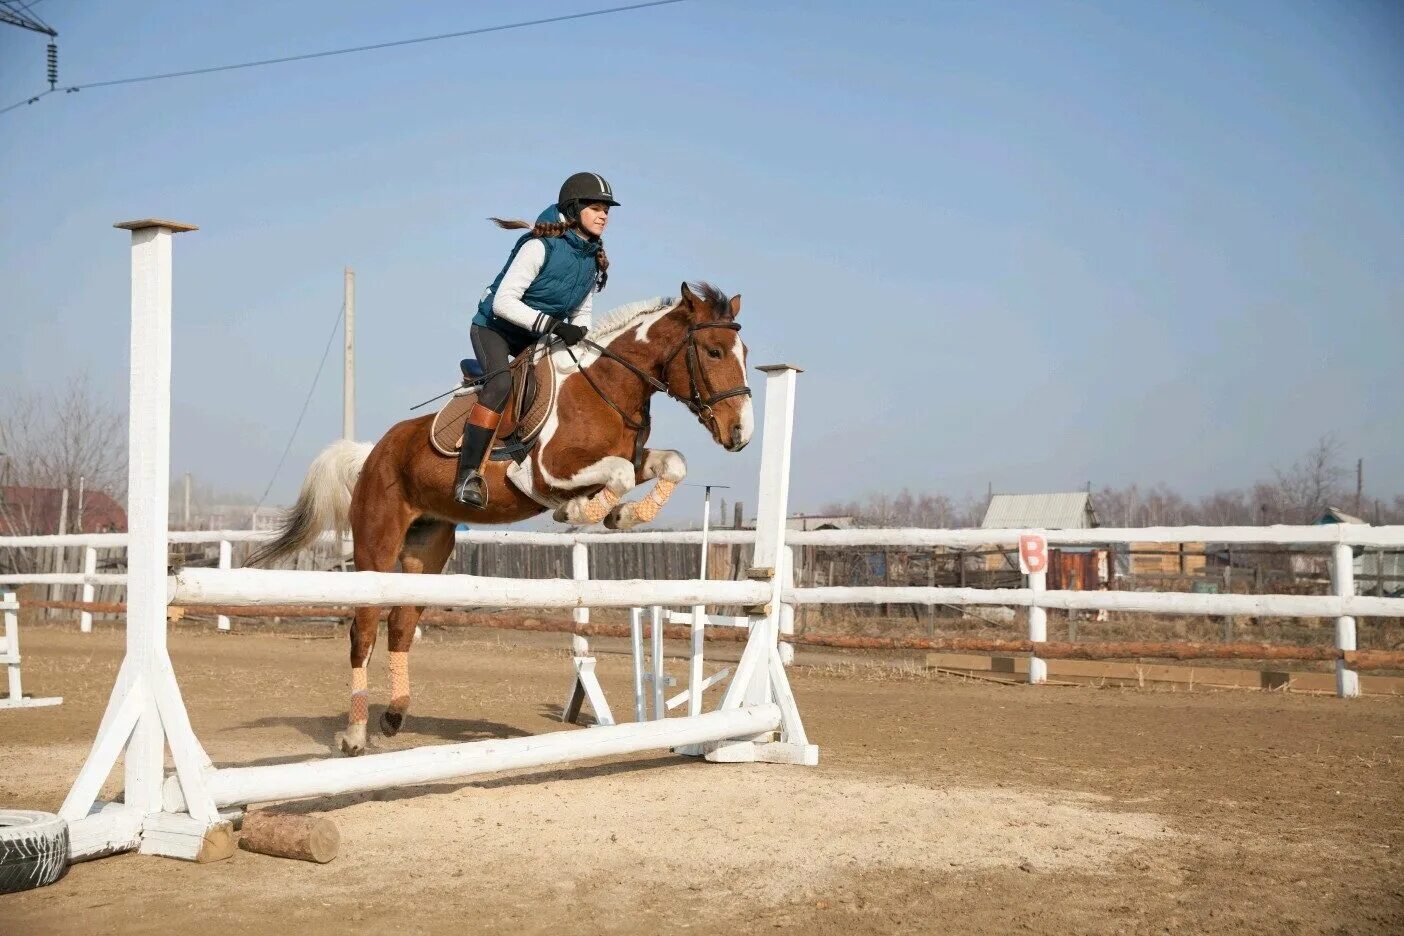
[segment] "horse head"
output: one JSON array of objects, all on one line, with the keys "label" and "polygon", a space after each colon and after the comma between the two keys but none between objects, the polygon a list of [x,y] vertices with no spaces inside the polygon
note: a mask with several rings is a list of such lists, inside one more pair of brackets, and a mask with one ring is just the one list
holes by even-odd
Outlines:
[{"label": "horse head", "polygon": [[736,322],[741,306],[741,296],[728,297],[718,289],[706,283],[691,285],[682,283],[678,305],[673,314],[681,319],[683,337],[666,365],[664,375],[670,394],[685,402],[718,443],[731,452],[738,452],[747,445],[753,435],[754,415],[746,368],[747,349],[739,334],[740,325]]}]

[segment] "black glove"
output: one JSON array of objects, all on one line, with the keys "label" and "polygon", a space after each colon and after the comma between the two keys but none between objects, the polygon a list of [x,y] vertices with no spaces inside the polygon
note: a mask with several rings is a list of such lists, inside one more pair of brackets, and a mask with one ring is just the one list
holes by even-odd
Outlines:
[{"label": "black glove", "polygon": [[586,336],[588,330],[584,328],[565,321],[561,321],[552,328],[552,333],[559,338],[567,346],[574,346]]}]

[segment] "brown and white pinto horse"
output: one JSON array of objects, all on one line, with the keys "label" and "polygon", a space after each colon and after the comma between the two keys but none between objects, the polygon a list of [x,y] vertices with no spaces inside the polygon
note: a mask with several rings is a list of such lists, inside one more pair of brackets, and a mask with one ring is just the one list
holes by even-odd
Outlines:
[{"label": "brown and white pinto horse", "polygon": [[[490,502],[481,510],[457,503],[451,494],[456,462],[435,452],[430,443],[432,414],[397,423],[373,446],[341,440],[325,449],[312,464],[299,496],[276,537],[251,557],[249,565],[269,565],[313,543],[325,530],[351,530],[356,570],[441,573],[453,550],[456,524],[507,524],[532,517],[554,506],[556,519],[573,524],[600,522],[620,530],[652,518],[687,469],[678,451],[646,448],[649,399],[660,390],[688,405],[718,444],[735,453],[749,443],[755,422],[746,377],[746,349],[739,335],[740,295],[729,298],[709,284],[684,285],[679,299],[632,304],[602,316],[588,336],[598,347],[581,344],[572,353],[559,348],[554,354],[557,401],[529,460],[508,479],[509,462],[491,461],[485,470]],[[351,704],[347,731],[338,737],[342,751],[353,756],[365,750],[368,715],[367,665],[376,639],[379,608],[358,608],[350,636]],[[388,617],[391,700],[379,723],[386,736],[399,732],[409,705],[408,653],[424,606],[396,606]],[[641,502],[622,502],[625,492],[652,479],[656,488]]]}]

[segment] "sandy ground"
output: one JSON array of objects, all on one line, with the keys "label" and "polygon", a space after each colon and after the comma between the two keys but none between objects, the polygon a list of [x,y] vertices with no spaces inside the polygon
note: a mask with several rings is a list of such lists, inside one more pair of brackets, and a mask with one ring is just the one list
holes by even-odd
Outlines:
[{"label": "sandy ground", "polygon": [[[331,816],[342,830],[342,854],[325,867],[245,853],[209,866],[130,854],[77,865],[56,886],[0,898],[0,934],[189,932],[330,934],[388,932],[615,933],[785,931],[813,933],[1401,933],[1404,925],[1404,698],[1340,699],[1253,692],[1178,692],[994,685],[874,664],[873,657],[801,654],[791,674],[811,738],[822,747],[820,768],[708,764],[662,754],[276,807]],[[196,729],[216,763],[272,763],[325,755],[343,717],[345,646],[341,634],[254,629],[223,636],[194,624],[172,628],[170,646]],[[373,742],[381,749],[555,730],[570,668],[562,637],[432,629],[411,656],[416,699],[405,733]],[[55,810],[87,752],[120,656],[122,633],[110,624],[87,636],[62,625],[39,625],[23,630],[27,691],[65,696],[62,707],[0,713],[0,805]],[[629,717],[629,661],[603,640],[599,671],[618,715]],[[372,664],[374,702],[384,702],[383,654]]]}]

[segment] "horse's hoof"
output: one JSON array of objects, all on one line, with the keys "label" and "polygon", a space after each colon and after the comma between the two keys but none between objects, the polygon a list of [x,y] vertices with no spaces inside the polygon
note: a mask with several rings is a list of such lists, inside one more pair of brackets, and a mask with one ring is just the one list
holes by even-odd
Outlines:
[{"label": "horse's hoof", "polygon": [[616,531],[627,531],[641,525],[637,515],[631,510],[626,510],[630,505],[626,503],[621,503],[610,510],[603,521],[603,525],[608,529]]},{"label": "horse's hoof", "polygon": [[398,733],[403,725],[404,717],[404,713],[394,711],[387,709],[382,714],[380,722],[381,731],[387,737],[391,737]]},{"label": "horse's hoof", "polygon": [[344,755],[353,757],[362,754],[366,749],[365,726],[360,725],[337,734],[337,740],[340,750]]}]

